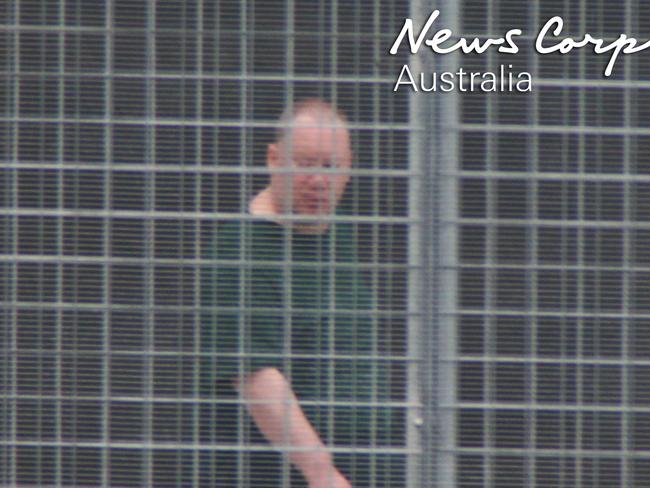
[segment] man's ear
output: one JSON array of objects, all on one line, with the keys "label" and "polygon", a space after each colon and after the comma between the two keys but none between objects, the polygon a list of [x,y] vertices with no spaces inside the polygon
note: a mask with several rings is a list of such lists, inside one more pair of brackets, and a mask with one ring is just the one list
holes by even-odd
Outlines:
[{"label": "man's ear", "polygon": [[267,146],[267,164],[271,167],[278,167],[279,149],[277,143],[272,143]]}]

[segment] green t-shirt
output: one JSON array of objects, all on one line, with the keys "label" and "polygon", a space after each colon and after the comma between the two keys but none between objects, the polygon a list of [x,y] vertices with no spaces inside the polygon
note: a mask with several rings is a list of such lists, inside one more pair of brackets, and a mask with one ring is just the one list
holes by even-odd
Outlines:
[{"label": "green t-shirt", "polygon": [[215,353],[204,365],[204,389],[216,395],[231,387],[233,379],[265,367],[277,367],[289,380],[308,417],[328,444],[363,446],[381,442],[385,434],[385,412],[375,404],[388,399],[385,368],[378,360],[376,316],[373,297],[360,268],[355,247],[354,225],[344,223],[332,224],[327,232],[319,234],[292,232],[288,228],[267,220],[230,221],[219,225],[212,254],[216,263],[206,272],[202,285],[202,306],[215,306],[204,321],[201,350]]}]

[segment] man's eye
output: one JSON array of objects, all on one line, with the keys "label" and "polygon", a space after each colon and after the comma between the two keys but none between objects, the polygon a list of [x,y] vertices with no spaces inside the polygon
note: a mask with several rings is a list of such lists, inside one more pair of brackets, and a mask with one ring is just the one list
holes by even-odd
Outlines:
[{"label": "man's eye", "polygon": [[316,160],[306,159],[301,159],[303,160],[298,160],[298,166],[301,167],[308,168],[317,166],[318,162]]},{"label": "man's eye", "polygon": [[296,161],[297,166],[303,168],[320,168],[329,169],[338,167],[336,161],[325,160],[311,159],[301,159]]},{"label": "man's eye", "polygon": [[321,168],[328,169],[336,168],[337,166],[336,162],[327,160],[323,161],[319,165]]}]

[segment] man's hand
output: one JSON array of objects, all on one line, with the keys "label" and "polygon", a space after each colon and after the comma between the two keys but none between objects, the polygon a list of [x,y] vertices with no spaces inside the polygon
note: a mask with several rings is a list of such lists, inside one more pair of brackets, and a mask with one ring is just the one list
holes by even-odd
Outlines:
[{"label": "man's hand", "polygon": [[333,465],[328,472],[309,480],[309,488],[353,488],[350,483]]},{"label": "man's hand", "polygon": [[352,488],[351,484],[334,466],[331,454],[327,452],[318,434],[305,416],[289,383],[279,370],[272,368],[266,368],[257,371],[236,385],[247,402],[247,407],[258,427],[270,443],[279,448],[288,447],[307,448],[290,452],[288,457],[293,465],[301,472],[308,482],[310,488]]}]

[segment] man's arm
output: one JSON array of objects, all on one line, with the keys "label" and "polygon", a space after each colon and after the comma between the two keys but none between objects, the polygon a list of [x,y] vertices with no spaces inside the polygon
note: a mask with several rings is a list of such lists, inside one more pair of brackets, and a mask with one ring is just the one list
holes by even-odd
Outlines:
[{"label": "man's arm", "polygon": [[246,378],[237,386],[244,399],[247,400],[247,407],[257,426],[271,444],[278,448],[300,448],[289,452],[288,457],[291,463],[298,469],[308,481],[310,488],[351,488],[350,484],[334,466],[331,454],[326,449],[318,434],[306,417],[289,383],[282,373],[277,368],[266,368],[257,371]]}]

